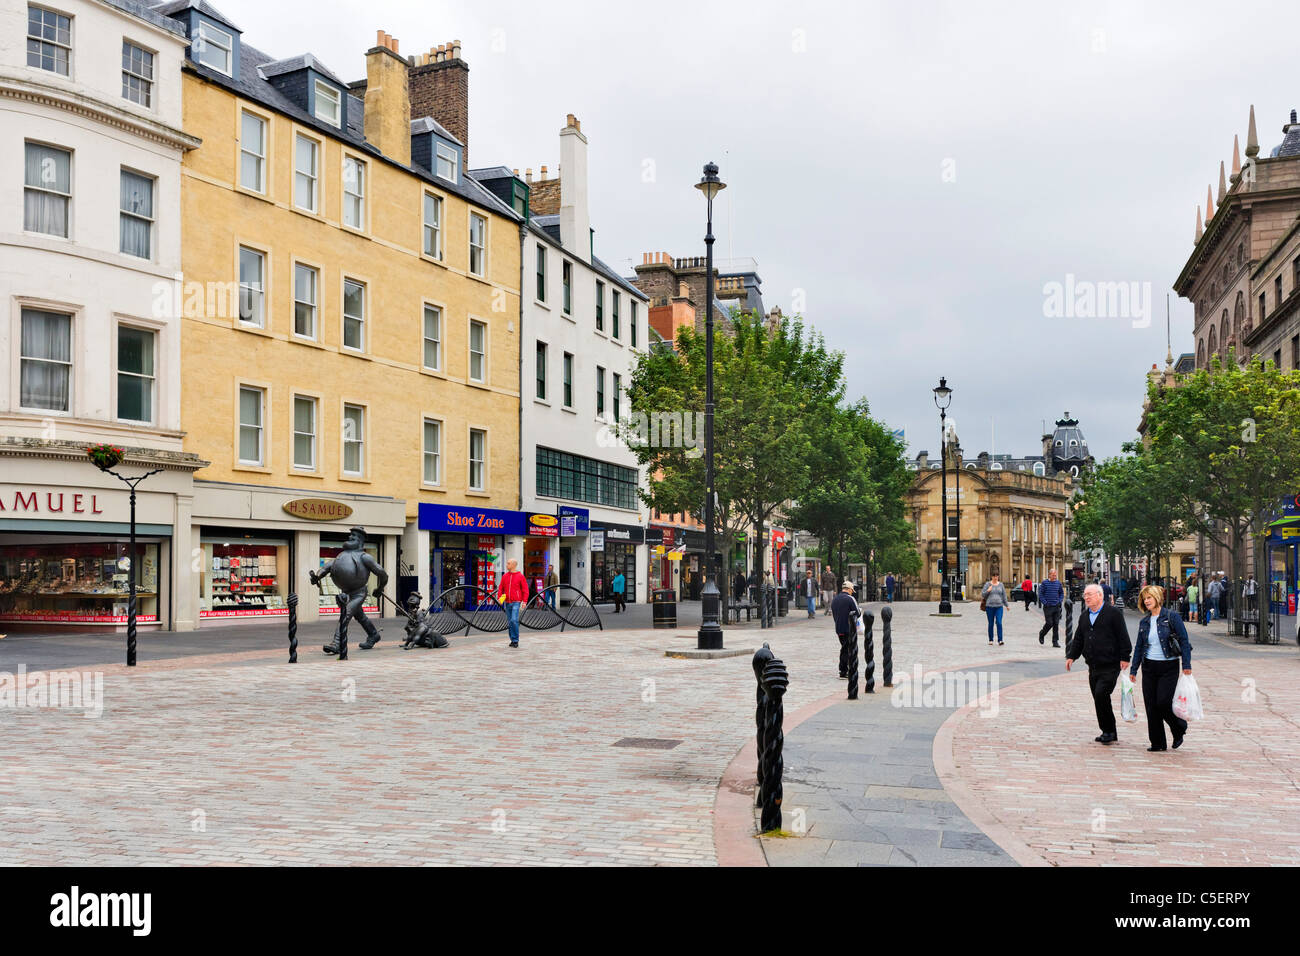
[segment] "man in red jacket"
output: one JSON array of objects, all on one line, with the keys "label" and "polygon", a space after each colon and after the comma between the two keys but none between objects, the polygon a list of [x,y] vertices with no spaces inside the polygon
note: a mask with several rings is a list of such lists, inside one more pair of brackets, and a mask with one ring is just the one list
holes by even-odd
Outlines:
[{"label": "man in red jacket", "polygon": [[510,647],[519,647],[519,620],[521,603],[527,599],[527,582],[523,574],[517,571],[517,562],[514,558],[507,560],[507,570],[501,579],[497,597],[504,603],[508,618]]}]

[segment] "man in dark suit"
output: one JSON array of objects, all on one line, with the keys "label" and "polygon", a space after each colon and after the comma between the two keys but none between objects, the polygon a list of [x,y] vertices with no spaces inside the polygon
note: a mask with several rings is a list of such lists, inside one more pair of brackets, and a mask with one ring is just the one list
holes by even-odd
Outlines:
[{"label": "man in dark suit", "polygon": [[830,610],[841,649],[839,669],[841,679],[847,679],[849,651],[851,644],[857,643],[857,622],[862,612],[853,596],[854,584],[847,580],[842,585],[840,594],[832,600]]},{"label": "man in dark suit", "polygon": [[1111,696],[1121,672],[1129,666],[1132,649],[1123,611],[1106,602],[1101,586],[1093,583],[1084,590],[1085,611],[1081,616],[1077,630],[1067,649],[1066,670],[1082,655],[1088,664],[1089,681],[1101,734],[1095,740],[1106,745],[1117,741],[1116,724],[1111,701]]}]

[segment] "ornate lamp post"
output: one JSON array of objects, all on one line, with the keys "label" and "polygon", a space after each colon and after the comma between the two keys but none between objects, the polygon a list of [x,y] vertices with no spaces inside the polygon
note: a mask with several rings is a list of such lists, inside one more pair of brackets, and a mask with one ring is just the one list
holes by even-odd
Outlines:
[{"label": "ornate lamp post", "polygon": [[130,489],[130,540],[128,556],[129,593],[127,643],[127,666],[137,666],[137,593],[136,528],[136,489],[138,484],[151,475],[161,472],[163,469],[153,469],[138,477],[128,478],[112,470],[114,466],[120,464],[124,456],[124,449],[110,445],[102,444],[89,447],[87,452],[92,461],[100,470],[112,475],[125,483]]},{"label": "ornate lamp post", "polygon": [[701,597],[702,622],[697,635],[697,648],[702,649],[719,649],[723,647],[723,635],[719,620],[721,597],[716,581],[714,524],[715,514],[713,356],[713,308],[714,290],[712,212],[713,200],[726,185],[719,178],[717,164],[710,162],[704,166],[702,179],[696,185],[707,199],[706,264],[706,320],[705,325],[706,347],[705,444],[706,483],[704,515],[706,528],[705,581]]},{"label": "ornate lamp post", "polygon": [[943,560],[943,572],[941,578],[941,595],[939,607],[939,614],[952,614],[949,583],[951,574],[948,559],[947,536],[946,458],[946,408],[950,405],[952,391],[946,384],[946,378],[941,377],[939,385],[933,389],[935,403],[941,414],[941,475],[942,495],[941,506],[942,520],[941,533]]}]

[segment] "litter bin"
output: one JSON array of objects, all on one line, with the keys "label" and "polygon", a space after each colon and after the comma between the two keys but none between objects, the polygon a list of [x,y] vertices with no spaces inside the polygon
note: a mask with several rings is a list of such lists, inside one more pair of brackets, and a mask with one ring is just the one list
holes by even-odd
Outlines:
[{"label": "litter bin", "polygon": [[777,589],[777,613],[779,617],[788,615],[789,611],[789,592],[788,588],[782,587]]},{"label": "litter bin", "polygon": [[676,592],[672,589],[657,589],[653,592],[652,603],[652,616],[653,628],[658,629],[677,628],[676,603]]}]

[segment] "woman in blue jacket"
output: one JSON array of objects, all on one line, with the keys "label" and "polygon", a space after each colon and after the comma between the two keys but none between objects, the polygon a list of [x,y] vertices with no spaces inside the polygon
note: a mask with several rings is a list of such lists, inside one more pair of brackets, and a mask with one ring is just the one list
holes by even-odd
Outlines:
[{"label": "woman in blue jacket", "polygon": [[[1173,701],[1178,678],[1180,660],[1183,674],[1191,675],[1191,644],[1184,623],[1176,611],[1163,607],[1164,593],[1161,587],[1150,585],[1140,591],[1140,604],[1148,613],[1140,623],[1136,645],[1133,653],[1130,673],[1135,679],[1139,669],[1145,662],[1146,667],[1142,674],[1142,691],[1152,752],[1167,750],[1164,723],[1168,724],[1173,737],[1173,749],[1180,748],[1189,723],[1173,713]],[[1155,622],[1156,640],[1151,637],[1152,621]]]}]

